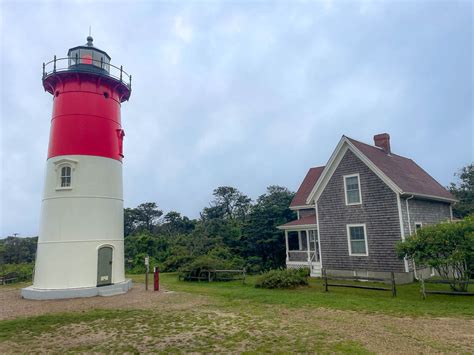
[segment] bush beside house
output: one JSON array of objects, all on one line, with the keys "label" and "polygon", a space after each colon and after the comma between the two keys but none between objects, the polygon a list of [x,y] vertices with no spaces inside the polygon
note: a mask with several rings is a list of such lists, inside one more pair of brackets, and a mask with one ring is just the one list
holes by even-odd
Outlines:
[{"label": "bush beside house", "polygon": [[399,257],[413,259],[417,265],[425,265],[434,268],[439,274],[443,278],[450,281],[450,286],[453,291],[467,291],[469,285],[466,283],[474,272],[474,215],[471,215],[456,223],[450,223],[446,222],[421,228],[416,233],[397,245],[397,250]]},{"label": "bush beside house", "polygon": [[256,280],[255,287],[260,288],[266,288],[270,289],[279,288],[294,288],[300,286],[308,286],[308,279],[310,272],[308,268],[302,268],[300,269],[279,269],[271,270],[263,274]]}]

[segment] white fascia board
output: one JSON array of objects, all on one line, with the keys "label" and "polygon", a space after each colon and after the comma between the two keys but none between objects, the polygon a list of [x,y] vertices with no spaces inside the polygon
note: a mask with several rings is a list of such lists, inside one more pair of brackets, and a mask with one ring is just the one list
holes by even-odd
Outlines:
[{"label": "white fascia board", "polygon": [[318,200],[322,192],[326,186],[343,157],[349,148],[366,166],[367,166],[393,191],[397,194],[401,194],[402,190],[390,179],[371,161],[350,142],[347,137],[343,136],[337,146],[321,175],[312,191],[310,193],[306,202],[310,203]]},{"label": "white fascia board", "polygon": [[313,204],[311,205],[295,206],[289,207],[290,210],[294,210],[295,211],[303,209],[310,209],[315,208],[315,205]]},{"label": "white fascia board", "polygon": [[300,230],[313,229],[317,229],[317,225],[316,223],[314,224],[301,225],[287,226],[278,226],[277,229],[284,230]]},{"label": "white fascia board", "polygon": [[342,136],[342,137],[332,154],[330,158],[322,172],[318,180],[308,196],[306,203],[309,204],[316,201],[315,196],[315,195],[319,188],[323,183],[322,183],[326,178],[329,173],[327,172],[332,168],[333,164],[342,148],[344,144],[347,140],[345,136]]},{"label": "white fascia board", "polygon": [[401,197],[405,197],[413,196],[422,198],[427,199],[445,202],[451,203],[458,202],[458,200],[454,199],[447,198],[430,195],[415,193],[407,192],[403,192],[400,194],[404,196]]}]

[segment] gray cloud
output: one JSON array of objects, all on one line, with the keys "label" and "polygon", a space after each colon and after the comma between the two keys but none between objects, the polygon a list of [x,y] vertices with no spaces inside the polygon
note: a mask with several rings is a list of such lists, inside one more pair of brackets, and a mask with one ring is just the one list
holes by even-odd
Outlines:
[{"label": "gray cloud", "polygon": [[220,185],[232,185],[255,199],[269,184],[281,184],[295,190],[309,167],[325,164],[342,134],[370,143],[374,134],[387,131],[391,134],[393,151],[413,159],[445,185],[452,181],[454,171],[473,160],[472,87],[472,4],[466,1],[412,2],[333,1],[311,2],[109,2],[7,1],[1,3],[1,186],[0,235],[37,233],[52,100],[41,88],[41,62],[66,54],[68,48],[83,43],[91,24],[95,44],[109,53],[114,64],[121,64],[134,76],[132,99],[122,106],[123,125],[126,131],[124,173],[125,204],[130,207],[145,201],[155,201],[165,210],[177,210],[193,218],[210,201],[212,189]]}]

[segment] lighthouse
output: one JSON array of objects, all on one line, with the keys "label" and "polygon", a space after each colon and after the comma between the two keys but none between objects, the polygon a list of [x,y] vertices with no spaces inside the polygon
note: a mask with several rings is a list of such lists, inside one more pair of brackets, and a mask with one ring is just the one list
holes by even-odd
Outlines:
[{"label": "lighthouse", "polygon": [[110,55],[93,45],[93,38],[89,36],[86,44],[69,49],[67,57],[54,59],[43,65],[43,88],[54,98],[41,211],[41,218],[33,285],[21,290],[23,298],[38,299],[73,298],[124,293],[130,289],[131,281],[125,279],[124,266],[122,162],[124,132],[121,125],[121,104],[129,99],[131,92],[131,76],[120,67],[112,65]]}]

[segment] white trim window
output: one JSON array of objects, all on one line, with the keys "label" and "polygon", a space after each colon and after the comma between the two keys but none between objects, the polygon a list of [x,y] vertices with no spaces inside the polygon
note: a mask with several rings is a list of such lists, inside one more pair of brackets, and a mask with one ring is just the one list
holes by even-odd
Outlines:
[{"label": "white trim window", "polygon": [[346,175],[342,178],[344,178],[344,183],[345,199],[346,205],[357,205],[362,203],[361,191],[360,186],[360,178],[359,174],[353,174],[351,175]]},{"label": "white trim window", "polygon": [[64,190],[72,190],[74,181],[73,176],[76,169],[78,162],[72,159],[63,158],[54,162],[56,175],[57,176],[56,189],[57,191]]},{"label": "white trim window", "polygon": [[366,229],[366,224],[347,224],[347,234],[349,251],[349,255],[354,256],[368,256],[368,249]]},{"label": "white trim window", "polygon": [[420,229],[422,228],[422,222],[415,222],[415,233]]},{"label": "white trim window", "polygon": [[71,186],[72,173],[72,169],[70,165],[62,165],[60,169],[60,187],[63,188],[70,188]]}]

